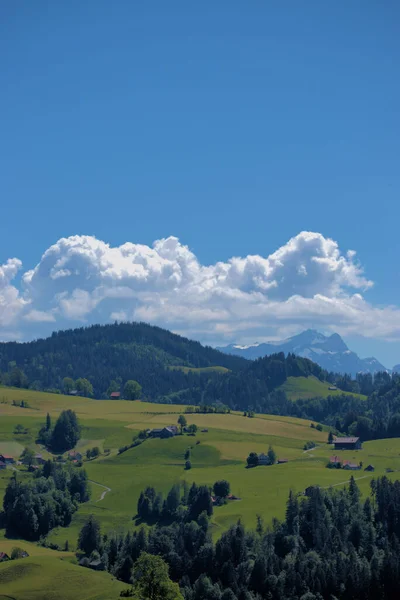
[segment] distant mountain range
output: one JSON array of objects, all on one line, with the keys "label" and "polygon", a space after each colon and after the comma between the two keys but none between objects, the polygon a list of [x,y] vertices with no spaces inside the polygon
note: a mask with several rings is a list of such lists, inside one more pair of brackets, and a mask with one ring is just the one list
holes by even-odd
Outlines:
[{"label": "distant mountain range", "polygon": [[[327,370],[339,373],[350,373],[353,377],[360,372],[369,372],[374,373],[389,370],[373,357],[362,359],[356,353],[351,351],[340,336],[335,333],[330,336],[326,336],[314,330],[310,329],[300,334],[284,340],[244,346],[234,344],[217,348],[220,351],[250,359],[255,359],[278,352],[292,353],[311,360]],[[392,369],[400,372],[400,364]]]}]

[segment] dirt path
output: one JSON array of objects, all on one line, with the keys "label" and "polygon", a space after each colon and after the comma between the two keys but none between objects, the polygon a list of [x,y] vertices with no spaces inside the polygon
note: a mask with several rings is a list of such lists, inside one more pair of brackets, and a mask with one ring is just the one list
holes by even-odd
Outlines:
[{"label": "dirt path", "polygon": [[304,454],[308,453],[317,449],[317,446],[314,447],[303,451],[303,455]]},{"label": "dirt path", "polygon": [[107,493],[112,491],[113,490],[109,487],[99,483],[92,480],[87,480],[91,483],[103,488],[104,490],[101,495],[99,499],[95,502],[99,502],[102,501]]},{"label": "dirt path", "polygon": [[[330,486],[326,486],[322,489],[329,489],[330,487],[334,487],[342,485],[349,483],[349,480],[348,480],[337,483],[329,485]],[[373,474],[369,474],[361,477],[355,478],[354,477],[355,481],[358,481],[367,478],[373,477]]]}]

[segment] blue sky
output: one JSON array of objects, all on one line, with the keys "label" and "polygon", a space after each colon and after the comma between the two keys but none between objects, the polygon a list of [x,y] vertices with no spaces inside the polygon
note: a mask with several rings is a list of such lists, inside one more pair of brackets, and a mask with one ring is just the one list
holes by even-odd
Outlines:
[{"label": "blue sky", "polygon": [[[58,328],[124,313],[128,318],[141,316],[212,343],[285,335],[310,324],[325,331],[338,330],[362,356],[374,354],[388,366],[400,361],[399,291],[400,91],[400,5],[396,2],[322,3],[318,1],[277,3],[228,1],[193,3],[183,1],[52,3],[38,1],[2,2],[0,12],[1,95],[0,178],[1,215],[0,264],[18,258],[4,277],[3,310],[0,302],[0,337],[25,339]],[[153,241],[175,236],[190,249],[203,269],[238,256],[260,255],[266,259],[302,231],[316,232],[337,242],[341,256],[354,249],[366,279],[374,284],[353,287],[342,278],[327,285],[326,273],[319,274],[321,285],[311,285],[316,294],[341,301],[343,294],[361,294],[368,306],[360,316],[353,305],[320,320],[321,306],[296,310],[288,316],[273,311],[277,324],[256,310],[252,324],[237,314],[250,311],[260,290],[236,282],[227,295],[249,293],[247,309],[212,305],[209,330],[199,327],[204,315],[193,325],[194,303],[186,323],[155,307],[134,288],[135,299],[102,297],[104,278],[89,290],[82,281],[62,287],[46,286],[51,275],[43,270],[28,286],[22,275],[40,263],[42,254],[62,237],[89,235],[116,248],[127,242],[152,246]],[[76,299],[75,289],[87,292],[86,311],[61,310],[59,296]],[[165,293],[164,280],[150,290],[161,297]],[[309,242],[320,257],[323,242]],[[357,312],[353,325],[342,315]],[[33,320],[26,317],[28,308],[37,311]],[[301,243],[296,256],[303,267]],[[202,308],[209,301],[199,293]],[[177,303],[169,296],[160,303]],[[291,297],[280,294],[279,303]]]}]

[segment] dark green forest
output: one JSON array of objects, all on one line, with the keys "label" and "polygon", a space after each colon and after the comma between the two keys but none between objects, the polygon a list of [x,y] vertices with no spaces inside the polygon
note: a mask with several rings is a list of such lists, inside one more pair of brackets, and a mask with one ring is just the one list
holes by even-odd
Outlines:
[{"label": "dark green forest", "polygon": [[[153,402],[186,404],[301,417],[328,424],[336,433],[359,435],[363,440],[400,436],[400,376],[386,373],[360,374],[354,380],[348,375],[329,373],[310,360],[290,354],[279,353],[252,361],[225,354],[160,328],[141,323],[119,323],[58,332],[48,338],[26,343],[0,343],[0,379],[2,384],[25,388],[69,393],[75,388],[77,393],[99,399],[109,398],[111,392],[121,392],[121,397],[140,398]],[[280,387],[289,377],[312,376],[333,383],[346,394],[291,402]],[[195,369],[209,367],[224,367],[226,370],[186,371],[175,367],[191,367]],[[137,393],[126,395],[126,390],[134,387]],[[367,401],[353,394],[361,393],[369,397]]]},{"label": "dark green forest", "polygon": [[[347,489],[325,490],[318,487],[308,488],[306,496],[290,493],[284,522],[274,521],[272,528],[265,528],[260,518],[256,531],[247,531],[239,521],[214,544],[212,540],[209,518],[212,511],[209,489],[194,484],[189,490],[172,489],[166,501],[170,525],[160,523],[148,531],[142,529],[122,536],[114,535],[101,537],[99,524],[95,528],[93,521],[85,525],[80,538],[81,548],[101,558],[102,566],[127,584],[135,580],[135,565],[143,552],[161,557],[169,566],[169,577],[178,583],[185,600],[397,600],[400,587],[400,481],[393,482],[385,477],[371,481],[371,495],[363,501],[353,476]],[[147,497],[156,502],[158,496],[153,489],[147,491]]]},{"label": "dark green forest", "polygon": [[[142,323],[120,323],[58,332],[46,339],[25,343],[0,343],[0,364],[1,382],[5,385],[48,391],[70,392],[74,386],[81,394],[100,399],[109,397],[111,391],[124,392],[126,381],[135,380],[141,387],[141,398],[154,402],[205,404],[223,403],[233,409],[249,408],[249,404],[259,411],[278,410],[283,399],[282,395],[269,398],[270,394],[290,376],[304,376],[313,375],[322,380],[329,378],[329,374],[309,360],[291,355],[285,357],[283,353],[263,358],[254,362],[220,352],[162,329]],[[184,372],[177,366],[194,368],[223,367],[229,371]]]},{"label": "dark green forest", "polygon": [[41,390],[64,391],[63,380],[68,377],[74,380],[87,379],[93,387],[93,397],[98,398],[107,398],[110,384],[114,383],[122,391],[127,380],[136,380],[142,387],[142,397],[151,401],[166,399],[172,394],[182,394],[182,401],[192,398],[200,399],[205,383],[198,374],[186,374],[170,367],[183,366],[198,368],[220,366],[235,371],[243,368],[249,363],[245,359],[228,355],[160,328],[141,323],[120,323],[56,332],[51,337],[26,343],[0,343],[0,370],[4,384]]},{"label": "dark green forest", "polygon": [[84,469],[49,461],[35,472],[35,478],[25,483],[20,481],[15,473],[6,489],[3,501],[3,512],[0,516],[6,528],[7,535],[11,537],[17,535],[29,540],[36,540],[45,535],[53,528],[59,526],[65,527],[69,525],[73,515],[80,503],[88,501],[90,494],[87,475]]}]

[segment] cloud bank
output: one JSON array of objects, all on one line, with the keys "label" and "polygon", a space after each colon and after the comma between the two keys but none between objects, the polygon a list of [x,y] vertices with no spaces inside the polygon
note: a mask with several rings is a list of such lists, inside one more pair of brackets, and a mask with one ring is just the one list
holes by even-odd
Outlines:
[{"label": "cloud bank", "polygon": [[24,272],[19,286],[14,281],[23,264],[15,257],[0,266],[0,336],[4,339],[35,337],[63,327],[117,320],[144,320],[205,341],[220,343],[233,340],[245,342],[290,334],[307,327],[384,339],[400,339],[400,307],[375,307],[364,298],[364,294],[374,283],[367,279],[354,251],[341,252],[337,243],[319,233],[303,231],[266,258],[258,255],[234,258],[208,266],[201,264],[193,252],[175,237],[158,240],[151,247],[128,242],[116,248],[91,236],[73,236],[61,239],[47,249],[34,269]]}]

